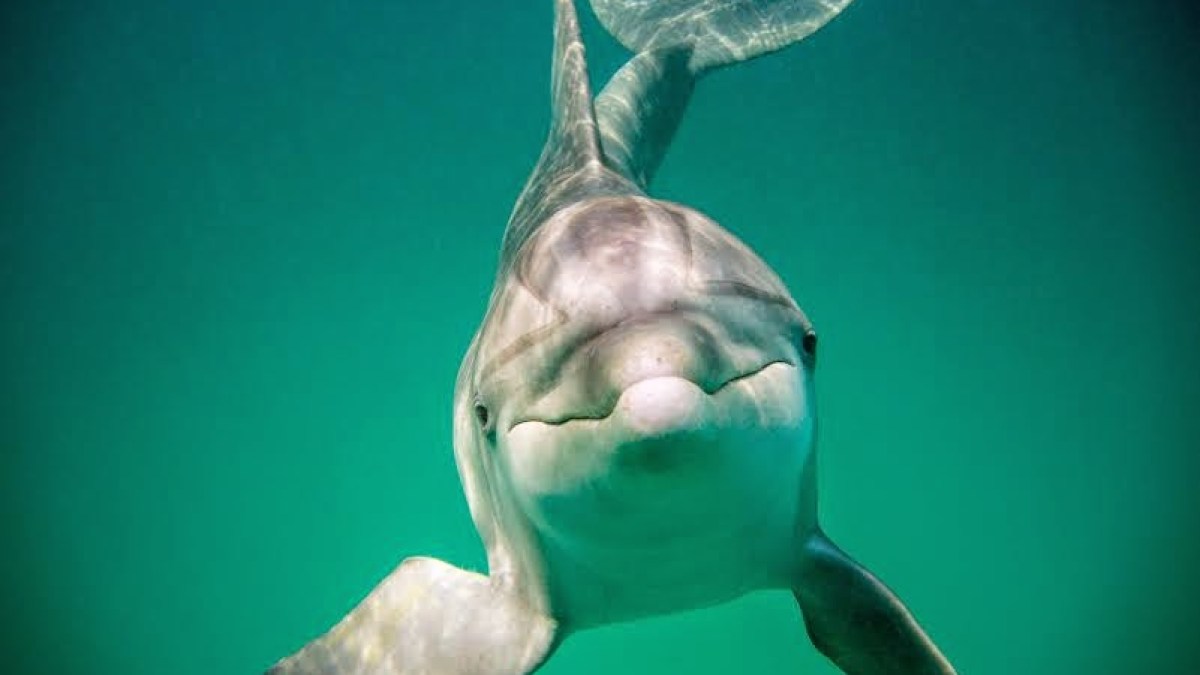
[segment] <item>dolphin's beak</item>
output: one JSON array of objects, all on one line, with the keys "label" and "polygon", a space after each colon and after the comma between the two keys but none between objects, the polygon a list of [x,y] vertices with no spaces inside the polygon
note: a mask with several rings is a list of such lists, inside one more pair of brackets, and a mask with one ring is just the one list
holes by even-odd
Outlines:
[{"label": "dolphin's beak", "polygon": [[770,371],[782,370],[795,371],[796,365],[784,359],[772,359],[746,372],[737,374],[713,385],[704,386],[692,380],[674,375],[652,375],[634,380],[614,397],[612,401],[596,413],[567,414],[554,417],[539,417],[535,411],[514,418],[509,427],[509,433],[525,423],[549,426],[561,426],[574,422],[595,422],[605,420],[619,414],[634,428],[648,434],[655,429],[661,431],[673,426],[686,427],[686,420],[710,401],[716,400],[725,390],[746,386],[754,389],[758,378]]},{"label": "dolphin's beak", "polygon": [[574,417],[552,421],[526,419],[512,426],[501,441],[501,451],[507,456],[514,480],[530,493],[570,490],[601,477],[619,475],[638,480],[671,472],[681,475],[720,470],[713,467],[733,460],[726,448],[760,445],[756,434],[804,428],[809,418],[808,396],[802,368],[776,360],[750,373],[742,374],[709,393],[689,380],[673,376],[655,377],[639,381],[623,391],[605,415],[591,418]]},{"label": "dolphin's beak", "polygon": [[[535,421],[556,426],[578,420],[596,420],[610,417],[622,399],[641,383],[654,380],[687,384],[688,388],[670,387],[675,397],[691,392],[698,396],[711,396],[733,383],[756,375],[773,364],[796,365],[789,360],[794,355],[776,347],[762,348],[725,339],[728,328],[702,312],[676,311],[643,316],[622,322],[582,340],[559,365],[553,385],[527,406],[509,418],[507,426],[510,431],[521,423]],[[657,407],[673,404],[665,391],[652,397]]]}]

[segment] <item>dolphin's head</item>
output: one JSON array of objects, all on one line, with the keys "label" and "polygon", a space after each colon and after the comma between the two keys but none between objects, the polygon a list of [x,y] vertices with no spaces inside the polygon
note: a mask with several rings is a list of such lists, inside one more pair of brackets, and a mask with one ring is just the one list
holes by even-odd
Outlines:
[{"label": "dolphin's head", "polygon": [[[502,267],[488,313],[460,375],[456,429],[460,444],[474,447],[467,458],[488,473],[488,501],[510,501],[541,530],[574,537],[581,530],[621,530],[617,536],[641,536],[618,515],[660,510],[641,535],[651,536],[657,527],[678,526],[679,509],[729,509],[728,499],[787,499],[770,491],[798,493],[797,479],[813,438],[812,372],[816,342],[812,327],[775,273],[750,249],[710,219],[687,207],[641,197],[598,197],[565,207],[542,225]],[[464,482],[477,512],[471,477],[464,469]]]}]

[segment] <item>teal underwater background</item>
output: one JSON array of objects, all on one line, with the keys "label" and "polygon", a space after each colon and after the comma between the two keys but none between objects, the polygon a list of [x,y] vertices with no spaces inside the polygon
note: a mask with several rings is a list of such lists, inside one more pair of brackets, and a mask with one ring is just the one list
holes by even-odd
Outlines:
[{"label": "teal underwater background", "polygon": [[[504,221],[542,145],[548,119],[550,2],[72,2],[8,3],[0,12],[0,459],[4,673],[255,674],[333,623],[406,555],[427,554],[480,570],[485,559],[464,504],[451,454],[449,409],[456,367],[486,304]],[[700,207],[757,249],[784,278],[821,331],[821,511],[828,532],[901,594],[964,675],[1200,672],[1194,609],[1200,594],[1200,294],[1200,57],[1193,43],[1197,12],[1181,3],[861,0],[805,44],[704,80],[657,182],[657,195]],[[579,633],[544,668],[545,673],[835,673],[809,644],[789,594],[760,593],[721,607]],[[589,15],[583,19],[595,79],[601,83],[626,56]]]}]

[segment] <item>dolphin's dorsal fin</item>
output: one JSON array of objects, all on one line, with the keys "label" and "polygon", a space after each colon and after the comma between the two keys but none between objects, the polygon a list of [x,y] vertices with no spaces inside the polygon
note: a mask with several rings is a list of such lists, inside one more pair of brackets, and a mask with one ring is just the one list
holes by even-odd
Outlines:
[{"label": "dolphin's dorsal fin", "polygon": [[684,113],[697,77],[715,68],[747,60],[780,49],[806,38],[836,16],[852,0],[625,0],[592,0],[592,7],[603,26],[636,55],[607,84],[595,103],[605,159],[610,165],[645,191],[664,155]]},{"label": "dolphin's dorsal fin", "polygon": [[581,164],[600,161],[600,151],[585,53],[576,11],[573,0],[555,0],[555,38],[551,77],[551,105],[552,115],[550,135],[547,146],[555,154],[567,159],[569,168],[578,169]]},{"label": "dolphin's dorsal fin", "polygon": [[507,227],[502,253],[502,268],[537,225],[562,206],[584,195],[619,194],[637,191],[619,176],[604,167],[585,55],[574,0],[555,0],[555,41],[552,67],[550,132],[538,162],[515,206]]}]

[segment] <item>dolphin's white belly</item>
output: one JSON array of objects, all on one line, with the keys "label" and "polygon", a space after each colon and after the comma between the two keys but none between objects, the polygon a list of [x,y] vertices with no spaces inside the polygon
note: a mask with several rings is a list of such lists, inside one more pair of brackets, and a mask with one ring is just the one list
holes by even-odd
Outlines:
[{"label": "dolphin's white belly", "polygon": [[531,521],[541,541],[546,565],[546,579],[556,613],[578,627],[691,608],[727,600],[755,588],[788,585],[798,536],[815,521],[810,463],[813,437],[811,387],[802,369],[777,361],[708,393],[687,379],[669,375],[648,377],[625,388],[610,415],[600,419],[576,419],[560,423],[526,422],[513,427],[502,449],[517,504]]}]

